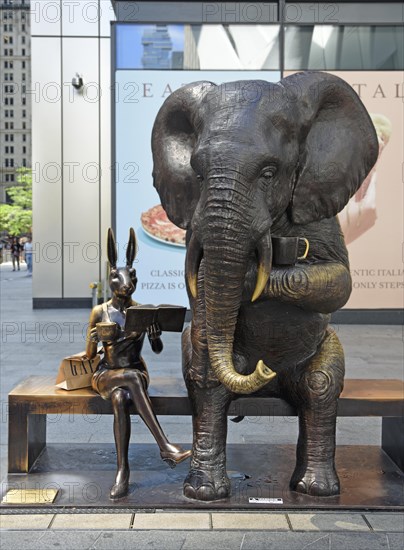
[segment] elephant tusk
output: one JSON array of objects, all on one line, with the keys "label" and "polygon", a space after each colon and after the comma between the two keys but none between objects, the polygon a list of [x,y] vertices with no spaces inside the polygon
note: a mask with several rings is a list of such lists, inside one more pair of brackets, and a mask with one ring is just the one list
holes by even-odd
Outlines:
[{"label": "elephant tusk", "polygon": [[252,302],[256,301],[259,298],[265,287],[269,278],[270,273],[266,270],[264,266],[260,264],[258,268],[258,272],[256,286],[253,295],[251,299]]},{"label": "elephant tusk", "polygon": [[270,275],[272,264],[272,245],[270,233],[266,233],[260,240],[257,244],[258,256],[258,269],[256,285],[251,299],[252,302],[256,301],[262,293],[268,281]]},{"label": "elephant tusk", "polygon": [[195,275],[188,275],[188,283],[191,294],[192,295],[195,300],[197,296],[197,276]]},{"label": "elephant tusk", "polygon": [[189,242],[187,250],[186,263],[186,274],[189,288],[193,298],[197,298],[197,280],[200,263],[202,259],[203,255],[203,250],[198,240],[193,233]]}]

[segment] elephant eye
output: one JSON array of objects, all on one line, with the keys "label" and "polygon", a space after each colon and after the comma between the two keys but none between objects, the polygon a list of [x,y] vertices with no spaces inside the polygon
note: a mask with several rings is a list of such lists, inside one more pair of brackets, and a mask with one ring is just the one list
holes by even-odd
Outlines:
[{"label": "elephant eye", "polygon": [[277,171],[275,166],[270,166],[264,168],[261,173],[261,177],[266,178],[264,179],[269,179],[273,178]]},{"label": "elephant eye", "polygon": [[196,177],[196,179],[200,182],[204,181],[203,180],[203,176],[201,174],[197,174]]}]

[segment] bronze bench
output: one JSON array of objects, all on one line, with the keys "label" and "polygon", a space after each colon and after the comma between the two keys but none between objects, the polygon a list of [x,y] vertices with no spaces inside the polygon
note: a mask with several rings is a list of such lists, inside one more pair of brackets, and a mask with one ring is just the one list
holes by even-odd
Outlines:
[{"label": "bronze bench", "polygon": [[[104,400],[90,388],[69,391],[58,389],[54,383],[56,378],[48,376],[31,376],[16,386],[9,394],[9,420],[8,473],[28,473],[46,445],[46,414],[80,414],[84,415],[103,414],[113,414],[110,402]],[[346,379],[344,390],[339,400],[338,417],[382,417],[382,429],[381,446],[385,453],[404,471],[404,382],[399,380],[355,379]],[[184,384],[181,380],[169,378],[153,377],[149,391],[156,415],[191,415],[191,409]],[[232,402],[228,412],[228,416],[297,416],[294,408],[281,399],[273,398],[242,396]],[[135,407],[131,413],[136,414]]]}]

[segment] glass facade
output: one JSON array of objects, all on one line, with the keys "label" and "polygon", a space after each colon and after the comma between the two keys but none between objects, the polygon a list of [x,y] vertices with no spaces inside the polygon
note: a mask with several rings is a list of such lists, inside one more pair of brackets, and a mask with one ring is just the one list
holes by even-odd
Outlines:
[{"label": "glass facade", "polygon": [[370,26],[312,25],[310,26],[286,26],[285,31],[285,46],[284,69],[289,70],[404,70],[404,30],[402,26]]},{"label": "glass facade", "polygon": [[199,70],[387,70],[404,70],[404,30],[402,26],[315,25],[286,25],[282,27],[276,24],[258,25],[218,24],[187,25],[147,25],[134,23],[116,25],[116,69]]},{"label": "glass facade", "polygon": [[116,69],[199,70],[280,70],[279,45],[279,25],[166,25],[117,24],[116,29]]}]

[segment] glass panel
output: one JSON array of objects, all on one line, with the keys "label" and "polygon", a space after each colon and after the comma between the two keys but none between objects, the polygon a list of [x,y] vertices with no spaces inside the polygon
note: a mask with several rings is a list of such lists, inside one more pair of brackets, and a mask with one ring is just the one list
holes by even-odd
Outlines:
[{"label": "glass panel", "polygon": [[398,26],[394,27],[386,26],[346,26],[317,25],[313,26],[285,26],[285,70],[404,70],[404,29]]},{"label": "glass panel", "polygon": [[129,24],[116,26],[116,64],[118,69],[226,70],[279,70],[279,25],[153,25]]},{"label": "glass panel", "polygon": [[183,57],[184,44],[183,25],[117,25],[116,30],[116,64],[118,69],[173,69],[172,64],[176,64],[178,57]]}]

